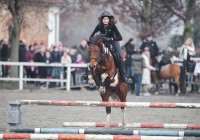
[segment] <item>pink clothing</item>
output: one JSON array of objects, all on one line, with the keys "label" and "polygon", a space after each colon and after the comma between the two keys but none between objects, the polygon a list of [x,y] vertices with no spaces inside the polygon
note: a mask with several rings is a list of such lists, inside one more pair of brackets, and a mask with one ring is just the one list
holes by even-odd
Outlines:
[{"label": "pink clothing", "polygon": [[[82,58],[81,60],[78,61],[77,59],[75,62],[77,64],[85,64],[85,62]],[[75,70],[76,71],[81,72],[79,71],[83,71],[83,68],[81,67],[76,67]]]}]

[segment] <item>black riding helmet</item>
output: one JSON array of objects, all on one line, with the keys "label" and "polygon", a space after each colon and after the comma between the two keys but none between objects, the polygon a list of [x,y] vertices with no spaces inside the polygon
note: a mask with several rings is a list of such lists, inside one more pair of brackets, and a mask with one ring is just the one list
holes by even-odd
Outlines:
[{"label": "black riding helmet", "polygon": [[110,20],[115,18],[113,16],[113,15],[107,11],[103,11],[103,13],[102,11],[99,17],[99,22],[100,20],[101,22],[104,17],[108,17]]}]

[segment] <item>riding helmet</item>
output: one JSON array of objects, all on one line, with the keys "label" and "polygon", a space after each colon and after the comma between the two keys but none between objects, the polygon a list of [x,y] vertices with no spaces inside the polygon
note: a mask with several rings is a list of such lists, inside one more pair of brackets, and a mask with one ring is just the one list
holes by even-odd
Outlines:
[{"label": "riding helmet", "polygon": [[114,19],[113,15],[107,11],[103,11],[103,13],[102,11],[99,17],[99,20],[102,20],[104,18],[102,17],[107,17],[111,19]]}]

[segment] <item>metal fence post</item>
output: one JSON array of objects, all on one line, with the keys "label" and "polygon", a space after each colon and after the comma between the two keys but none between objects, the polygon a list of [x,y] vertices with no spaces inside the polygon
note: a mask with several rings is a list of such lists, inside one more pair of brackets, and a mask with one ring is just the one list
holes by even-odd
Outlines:
[{"label": "metal fence post", "polygon": [[19,90],[23,90],[23,66],[24,65],[20,64],[20,68],[19,71],[20,69],[19,74]]},{"label": "metal fence post", "polygon": [[11,108],[10,109],[7,114],[7,123],[9,124],[10,128],[14,128],[18,127],[21,123],[22,117],[22,112],[20,110],[20,106],[21,106],[20,102],[14,101],[10,101],[9,104]]},{"label": "metal fence post", "polygon": [[67,86],[66,90],[69,91],[70,91],[70,87],[71,75],[71,66],[68,66],[67,69]]}]

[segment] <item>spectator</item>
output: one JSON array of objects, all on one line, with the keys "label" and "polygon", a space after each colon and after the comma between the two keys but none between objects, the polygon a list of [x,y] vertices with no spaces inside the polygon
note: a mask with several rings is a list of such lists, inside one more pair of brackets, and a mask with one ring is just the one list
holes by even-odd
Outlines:
[{"label": "spectator", "polygon": [[[29,51],[26,52],[25,58],[27,62],[33,63],[34,62],[33,58],[34,60],[35,53],[35,49],[33,45],[30,45],[29,47]],[[35,70],[34,66],[26,66],[26,70],[27,78],[35,78],[36,77],[35,74]],[[31,82],[27,81],[27,83],[33,83],[35,82]]]},{"label": "spectator", "polygon": [[64,47],[63,49],[63,45],[62,42],[59,42],[58,46],[59,54],[62,58],[64,52],[63,51]]},{"label": "spectator", "polygon": [[[196,51],[195,53],[195,48],[192,38],[188,38],[185,42],[181,48],[179,55],[179,58],[183,60],[183,64],[182,71],[184,71],[183,75],[180,77],[185,77],[185,71],[189,70],[188,79],[192,79],[193,81],[193,71],[192,73],[190,72],[194,70],[192,69],[194,68],[191,68],[193,61],[191,61],[191,57],[195,55]],[[180,86],[183,91],[184,89],[184,93],[185,91],[185,79],[182,79],[180,80],[184,80],[184,82],[181,83],[184,84]],[[192,87],[194,87],[193,85]],[[189,66],[189,69],[188,68]],[[192,89],[193,91],[193,88]]]},{"label": "spectator", "polygon": [[[75,72],[76,81],[76,85],[80,85],[81,83],[81,75],[83,74],[83,70],[85,70],[81,67],[76,67]],[[77,64],[82,64],[86,63],[85,60],[83,60],[81,55],[79,54],[78,53],[77,58],[75,62]]]},{"label": "spectator", "polygon": [[[1,54],[0,53],[1,59],[1,61],[8,61],[8,60],[10,56],[10,50],[8,49],[10,49],[8,45],[8,41],[6,39],[1,46],[0,50]],[[6,65],[2,65],[2,77],[7,77],[8,75],[8,67]]]},{"label": "spectator", "polygon": [[151,84],[151,79],[150,70],[154,70],[155,72],[156,68],[150,65],[150,55],[149,48],[146,47],[145,50],[142,55],[143,58],[145,63],[145,67],[143,67],[142,83],[143,90],[144,94],[144,96],[148,96],[152,95],[147,91],[147,86]]},{"label": "spectator", "polygon": [[77,52],[79,55],[80,53],[84,61],[88,63],[89,61],[89,59],[87,47],[88,47],[87,42],[88,41],[85,40],[81,41],[80,45],[77,50]]},{"label": "spectator", "polygon": [[[54,46],[54,49],[52,53],[52,63],[60,63],[61,61],[61,55],[60,54],[57,46]],[[55,79],[60,79],[61,70],[60,67],[53,67],[52,72],[52,78]],[[55,82],[53,82],[53,85],[54,87],[57,86]]]},{"label": "spectator", "polygon": [[[46,64],[51,64],[52,62],[51,52],[50,51],[46,51],[45,56],[45,60]],[[52,67],[48,66],[46,68],[46,78],[48,79],[52,79]],[[52,87],[52,82],[48,83],[50,82],[47,83],[48,88],[52,88],[53,86]]]},{"label": "spectator", "polygon": [[126,69],[127,77],[130,78],[131,78],[131,74],[132,76],[131,71],[131,57],[135,52],[135,47],[133,38],[129,39],[129,41],[125,44],[126,54],[126,62],[125,60]]},{"label": "spectator", "polygon": [[149,48],[150,54],[150,58],[152,62],[152,64],[154,67],[157,61],[156,57],[159,55],[159,49],[156,43],[153,39],[152,35],[148,34],[150,35],[147,35],[146,39],[144,40],[140,48],[142,52],[143,51],[146,51],[144,50],[146,47]]},{"label": "spectator", "polygon": [[[67,51],[64,51],[64,53],[62,57],[61,58],[61,63],[65,65],[67,64],[71,64],[72,62],[71,57],[68,55]],[[64,74],[63,72],[64,76],[64,79],[68,78],[67,77],[67,67],[64,67],[63,70]]]},{"label": "spectator", "polygon": [[132,55],[132,72],[134,76],[135,86],[135,92],[136,96],[140,96],[140,92],[142,79],[143,68],[145,67],[144,64],[144,60],[141,54],[141,50],[138,49],[136,52],[136,54]]},{"label": "spectator", "polygon": [[[45,63],[45,49],[46,51],[45,46],[41,46],[40,51],[39,52],[35,54],[34,61],[35,62]],[[42,66],[38,66],[37,73],[39,78],[46,78],[46,67]],[[46,86],[44,85],[45,83],[44,82],[40,82],[39,86],[40,85],[42,87]]]},{"label": "spectator", "polygon": [[132,62],[131,57],[135,52],[135,47],[133,38],[130,38],[128,42],[125,44],[126,54],[126,58],[125,63],[127,78],[128,78],[130,79],[128,80],[133,82],[128,84],[129,91],[133,92],[134,88],[134,80],[132,76],[131,65],[131,60]]},{"label": "spectator", "polygon": [[40,50],[40,46],[36,43],[34,43],[35,53],[39,52]]},{"label": "spectator", "polygon": [[[69,50],[69,55],[71,56],[72,62],[73,63],[75,63],[77,56],[77,50],[73,48],[77,48],[77,47],[74,46],[72,49]],[[71,72],[73,80],[73,85],[77,84],[76,83],[75,71],[73,71]]]},{"label": "spectator", "polygon": [[25,43],[25,39],[24,42],[21,40],[20,39],[19,46],[19,62],[26,62],[26,60],[25,56],[27,52],[26,44]]}]

